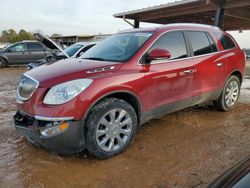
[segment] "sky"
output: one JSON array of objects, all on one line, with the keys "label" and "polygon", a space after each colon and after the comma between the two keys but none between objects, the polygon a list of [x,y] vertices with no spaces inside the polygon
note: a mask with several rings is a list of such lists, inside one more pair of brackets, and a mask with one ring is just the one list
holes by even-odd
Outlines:
[{"label": "sky", "polygon": [[[176,0],[22,0],[0,0],[0,32],[6,29],[12,28],[18,31],[22,29],[33,32],[39,30],[48,35],[55,33],[59,33],[65,35],[89,35],[102,33],[103,34],[109,34],[118,32],[120,30],[131,28],[131,26],[124,22],[122,19],[114,18],[113,14],[131,10],[139,9],[161,4],[165,4],[170,2],[174,2]],[[230,32],[236,39],[242,48],[250,48],[250,31],[243,31],[243,33],[235,32]],[[153,26],[150,24],[141,24],[142,27]]]}]

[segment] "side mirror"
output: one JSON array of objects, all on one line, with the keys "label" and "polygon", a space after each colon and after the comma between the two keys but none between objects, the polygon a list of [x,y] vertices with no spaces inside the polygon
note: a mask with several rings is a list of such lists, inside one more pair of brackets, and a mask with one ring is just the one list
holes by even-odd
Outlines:
[{"label": "side mirror", "polygon": [[168,59],[172,56],[171,55],[169,51],[164,49],[157,48],[155,49],[154,49],[149,53],[147,58],[149,61],[156,60]]}]

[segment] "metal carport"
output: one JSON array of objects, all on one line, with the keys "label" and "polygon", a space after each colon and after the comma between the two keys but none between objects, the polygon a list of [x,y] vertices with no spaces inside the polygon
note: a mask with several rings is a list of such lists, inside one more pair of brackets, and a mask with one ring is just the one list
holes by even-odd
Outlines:
[{"label": "metal carport", "polygon": [[160,24],[177,23],[200,23],[218,26],[226,30],[246,30],[250,29],[250,0],[184,0],[172,3],[164,4],[157,6],[146,8],[115,14],[114,17],[118,18],[122,18],[128,22],[127,19],[134,20],[133,27],[138,28],[141,22],[154,23]]}]

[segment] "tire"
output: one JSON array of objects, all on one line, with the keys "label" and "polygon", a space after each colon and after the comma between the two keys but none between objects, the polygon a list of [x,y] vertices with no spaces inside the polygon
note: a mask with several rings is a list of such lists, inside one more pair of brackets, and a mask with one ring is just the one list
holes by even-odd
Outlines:
[{"label": "tire", "polygon": [[0,57],[0,68],[6,68],[8,65],[8,63],[6,59]]},{"label": "tire", "polygon": [[108,98],[94,106],[87,118],[85,126],[85,139],[87,150],[95,157],[101,159],[106,159],[112,157],[121,153],[126,150],[126,149],[133,139],[137,131],[138,123],[137,116],[134,109],[130,104],[123,100],[115,98]]},{"label": "tire", "polygon": [[229,111],[234,108],[239,98],[240,92],[240,88],[241,84],[239,79],[237,76],[233,75],[229,77],[219,98],[215,101],[214,102],[215,106],[221,111]]}]

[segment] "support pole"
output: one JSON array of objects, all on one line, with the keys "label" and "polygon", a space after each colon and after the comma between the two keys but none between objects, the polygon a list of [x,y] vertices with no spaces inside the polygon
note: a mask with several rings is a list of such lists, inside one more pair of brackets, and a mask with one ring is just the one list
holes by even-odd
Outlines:
[{"label": "support pole", "polygon": [[217,0],[216,3],[217,7],[215,16],[215,20],[214,25],[218,27],[222,28],[224,13],[224,9],[222,8],[222,4],[221,0]]},{"label": "support pole", "polygon": [[140,22],[138,20],[134,20],[134,28],[139,28]]}]

